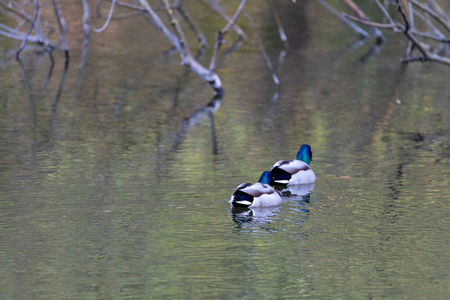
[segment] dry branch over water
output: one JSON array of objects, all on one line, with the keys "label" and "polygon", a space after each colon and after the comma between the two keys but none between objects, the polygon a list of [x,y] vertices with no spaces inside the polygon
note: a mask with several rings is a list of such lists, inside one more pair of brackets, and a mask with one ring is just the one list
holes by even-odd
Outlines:
[{"label": "dry branch over water", "polygon": [[[91,32],[98,34],[109,34],[104,30],[117,19],[145,17],[153,27],[165,36],[180,57],[182,65],[186,66],[217,92],[222,90],[222,82],[218,74],[217,57],[221,55],[220,50],[229,31],[234,31],[238,39],[226,52],[235,51],[249,38],[240,25],[244,23],[252,29],[251,36],[256,40],[276,86],[279,87],[280,83],[269,56],[264,49],[264,42],[252,17],[246,9],[250,5],[261,5],[257,2],[244,0],[237,1],[232,13],[226,11],[219,0],[198,0],[222,20],[223,26],[214,29],[217,33],[215,41],[208,43],[201,29],[196,23],[196,17],[185,8],[183,0],[138,1],[100,0],[96,3],[96,17],[106,21],[99,29],[90,27],[91,16],[88,0],[81,0],[81,4],[83,13],[80,17],[84,34],[83,45],[83,66],[87,60],[87,46],[91,38]],[[450,17],[436,0],[400,0],[384,1],[376,0],[362,7],[352,0],[339,0],[347,7],[348,12],[341,12],[333,6],[337,1],[315,0],[322,6],[363,38],[358,44],[364,43],[371,37],[376,39],[376,47],[380,47],[387,41],[382,30],[394,30],[399,38],[406,38],[407,44],[401,61],[405,63],[419,61],[433,61],[450,66]],[[0,14],[3,18],[0,24],[0,34],[7,38],[22,41],[15,51],[17,59],[21,52],[37,49],[29,45],[38,46],[38,51],[47,51],[52,59],[52,51],[63,50],[68,63],[69,60],[69,45],[66,36],[68,30],[64,16],[64,7],[60,8],[61,3],[56,0],[45,2],[37,0],[0,0]],[[281,4],[277,1],[269,0],[271,13],[279,32],[280,40],[286,51],[289,46],[288,38],[284,32],[283,20],[278,13]],[[203,66],[194,53],[203,54],[208,44],[213,46],[213,54],[208,66]],[[189,41],[184,30],[192,31],[198,42]],[[300,9],[293,1],[284,0],[287,5]],[[108,7],[108,12],[105,16],[100,11]],[[374,9],[366,12],[368,5],[372,5]],[[246,18],[240,18],[243,13]],[[375,10],[377,15],[373,16]]]}]

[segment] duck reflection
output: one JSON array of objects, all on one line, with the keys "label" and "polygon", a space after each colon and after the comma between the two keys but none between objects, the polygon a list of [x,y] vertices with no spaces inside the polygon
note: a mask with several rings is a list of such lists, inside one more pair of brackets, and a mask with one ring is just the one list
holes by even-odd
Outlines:
[{"label": "duck reflection", "polygon": [[289,186],[285,187],[281,190],[284,200],[290,204],[286,204],[291,211],[298,213],[308,213],[307,215],[302,215],[302,220],[308,219],[309,213],[309,204],[311,195],[316,184],[312,183],[313,184],[297,185]]},{"label": "duck reflection", "polygon": [[231,207],[229,211],[229,215],[235,223],[237,228],[241,228],[244,223],[249,223],[255,225],[263,225],[267,224],[275,218],[280,210],[280,207],[258,207],[254,208],[240,207]]},{"label": "duck reflection", "polygon": [[288,186],[282,185],[278,186],[274,186],[281,192],[283,197],[295,198],[296,199],[309,202],[310,195],[313,190],[314,190],[315,184],[316,183],[312,183],[310,184],[294,185]]}]

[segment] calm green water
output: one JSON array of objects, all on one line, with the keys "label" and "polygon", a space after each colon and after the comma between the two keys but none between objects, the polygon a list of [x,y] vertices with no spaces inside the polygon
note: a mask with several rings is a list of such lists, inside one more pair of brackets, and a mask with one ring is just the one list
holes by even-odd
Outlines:
[{"label": "calm green water", "polygon": [[[253,38],[234,54],[221,56],[219,70],[226,92],[222,99],[214,99],[210,88],[179,65],[179,57],[162,54],[169,46],[165,40],[141,40],[147,26],[135,35],[127,35],[134,22],[113,23],[107,31],[91,39],[86,69],[80,69],[79,35],[72,33],[72,59],[59,96],[63,65],[59,56],[50,81],[46,81],[50,67],[48,57],[24,54],[25,81],[19,64],[4,57],[0,71],[0,299],[219,299],[272,299],[289,298],[328,299],[446,299],[450,293],[450,147],[449,68],[434,64],[399,65],[398,60],[404,46],[391,35],[379,54],[362,64],[357,61],[370,48],[370,44],[352,51],[345,50],[355,37],[318,7],[311,5],[298,10],[280,9],[291,43],[279,72],[282,88],[276,101],[272,101],[275,89]],[[254,181],[277,160],[293,158],[302,142],[312,145],[317,182],[287,198],[280,207],[243,212],[231,210],[227,201],[237,184]],[[258,21],[265,20],[267,51],[275,62],[282,48],[276,39],[276,26],[264,7],[250,9]],[[201,5],[192,7],[207,25],[212,17]],[[200,60],[207,65],[209,52]],[[213,41],[214,28],[206,36]],[[300,35],[297,18],[302,18]]]}]

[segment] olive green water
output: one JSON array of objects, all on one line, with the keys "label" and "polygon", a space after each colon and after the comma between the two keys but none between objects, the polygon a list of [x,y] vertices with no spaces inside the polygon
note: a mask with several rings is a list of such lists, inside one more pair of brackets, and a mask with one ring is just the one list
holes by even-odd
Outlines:
[{"label": "olive green water", "polygon": [[[91,38],[85,69],[79,67],[81,35],[72,32],[72,59],[64,79],[63,64],[59,55],[50,80],[46,80],[51,66],[47,56],[23,54],[23,70],[13,59],[1,58],[0,91],[0,299],[230,299],[237,298],[260,299],[302,298],[315,299],[446,299],[450,293],[450,116],[449,67],[433,64],[399,65],[398,60],[404,45],[391,34],[378,55],[358,64],[370,44],[350,51],[346,47],[353,42],[353,34],[313,3],[296,12],[289,4],[280,9],[291,44],[281,65],[276,60],[282,48],[276,38],[276,25],[264,6],[249,10],[260,23],[267,50],[278,69],[282,87],[277,99],[273,100],[275,89],[255,40],[251,38],[237,52],[219,57],[219,73],[225,86],[224,98],[213,98],[211,90],[192,73],[179,66],[179,57],[163,53],[170,45],[143,21],[112,23],[108,30]],[[254,181],[277,160],[293,158],[302,142],[312,145],[317,181],[275,208],[242,212],[231,210],[227,201],[237,184]],[[217,21],[200,5],[191,7],[207,25]],[[137,34],[128,34],[136,25],[142,26]],[[199,60],[208,65],[209,51]],[[215,28],[205,34],[213,42]]]}]

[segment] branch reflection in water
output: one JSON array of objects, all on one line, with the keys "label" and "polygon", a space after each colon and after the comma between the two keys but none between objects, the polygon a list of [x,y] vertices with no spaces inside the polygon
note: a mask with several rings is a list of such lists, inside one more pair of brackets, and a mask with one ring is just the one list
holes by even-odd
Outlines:
[{"label": "branch reflection in water", "polygon": [[[30,111],[33,122],[33,130],[36,130],[37,122],[37,116],[36,107],[38,102],[44,95],[53,74],[55,63],[50,52],[45,52],[35,55],[33,61],[28,61],[26,62],[31,68],[27,70],[25,63],[20,56],[17,60],[22,73],[23,81],[26,91],[29,97]],[[53,137],[55,129],[55,122],[57,122],[59,113],[58,106],[61,98],[61,94],[64,87],[68,68],[68,60],[66,60],[63,68],[54,100],[52,104],[51,116],[49,120],[48,133],[46,134],[47,142],[53,141]],[[33,79],[39,80],[41,77],[36,74],[40,66],[42,54],[46,53],[49,55],[50,63],[48,70],[47,75],[42,78],[39,91],[35,92],[32,87],[33,85]],[[44,60],[43,64],[45,64]]]},{"label": "branch reflection in water", "polygon": [[195,110],[190,116],[181,121],[179,126],[176,132],[171,135],[169,143],[171,150],[176,150],[183,141],[189,129],[196,125],[204,119],[208,117],[209,123],[211,136],[212,146],[212,153],[217,155],[217,146],[215,129],[214,122],[214,113],[219,109],[224,93],[222,92],[217,92],[209,102],[205,105],[199,109]]}]

